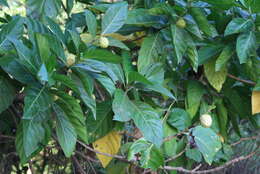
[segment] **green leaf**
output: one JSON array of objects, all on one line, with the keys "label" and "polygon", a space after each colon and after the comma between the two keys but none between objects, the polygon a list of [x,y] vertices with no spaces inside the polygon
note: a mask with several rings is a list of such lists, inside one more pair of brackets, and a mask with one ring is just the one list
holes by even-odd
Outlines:
[{"label": "green leaf", "polygon": [[123,2],[124,3],[119,3],[111,5],[108,9],[104,15],[104,16],[102,20],[102,34],[114,33],[115,32],[119,30],[123,25],[124,24],[127,17],[128,8],[128,4]]},{"label": "green leaf", "polygon": [[0,5],[7,6],[8,8],[8,4],[6,0],[0,0]]},{"label": "green leaf", "polygon": [[43,65],[40,67],[39,73],[38,71],[37,76],[41,83],[45,84],[46,81],[47,83],[49,79],[47,70],[45,64],[41,64]]},{"label": "green leaf", "polygon": [[87,129],[84,115],[80,105],[75,98],[63,92],[57,92],[58,99],[56,102],[66,115],[70,122],[74,128],[79,138],[82,140],[86,143],[88,143],[88,140]]},{"label": "green leaf", "polygon": [[23,119],[28,120],[30,120],[37,116],[37,117],[44,118],[46,117],[46,113],[49,109],[50,108],[51,100],[50,96],[47,91],[45,86],[39,87],[36,85],[28,87],[25,90],[24,108],[23,115]]},{"label": "green leaf", "polygon": [[1,113],[9,107],[12,103],[14,99],[15,95],[15,89],[11,83],[7,79],[2,76],[0,76],[0,98],[1,96],[0,105],[0,113]]},{"label": "green leaf", "polygon": [[170,113],[169,118],[168,116],[167,122],[172,126],[176,128],[180,131],[183,131],[184,130],[190,126],[191,126],[191,118],[188,113],[184,110],[179,108],[174,108]]},{"label": "green leaf", "polygon": [[175,25],[171,25],[172,38],[173,46],[175,53],[177,57],[178,63],[180,63],[182,59],[182,58],[186,52],[186,51],[188,47],[187,40],[185,38],[187,37],[184,35],[188,34],[184,31],[186,30],[181,29]]},{"label": "green leaf", "polygon": [[220,99],[216,101],[217,110],[218,118],[217,116],[220,128],[220,133],[226,140],[227,138],[227,129],[228,117],[228,113],[227,109],[224,104],[222,100]]},{"label": "green leaf", "polygon": [[199,150],[203,155],[204,158],[207,163],[211,164],[216,154],[220,149],[221,147],[221,143],[217,134],[209,128],[205,128],[201,126],[196,126],[192,131],[192,135],[193,135],[197,146]]},{"label": "green leaf", "polygon": [[108,77],[103,75],[96,75],[95,77],[100,84],[101,82],[102,86],[104,86],[107,91],[109,92],[110,96],[114,96],[113,95],[116,89],[114,82]]},{"label": "green leaf", "polygon": [[104,136],[113,129],[114,125],[112,118],[113,118],[113,114],[111,108],[111,102],[109,101],[104,101],[106,102],[97,103],[96,118],[95,120],[94,117],[90,115],[87,116],[86,125],[87,123],[87,130],[89,138],[89,143],[91,143]]},{"label": "green leaf", "polygon": [[45,130],[43,126],[43,122],[49,119],[50,115],[50,108],[51,100],[49,95],[44,86],[40,88],[35,85],[36,86],[27,87],[25,90],[24,108],[23,115],[23,141],[27,143],[28,144],[24,147],[25,149],[25,154],[27,157],[29,156],[38,149],[39,145],[43,140],[44,138]]},{"label": "green leaf", "polygon": [[22,83],[26,84],[35,83],[36,81],[36,80],[30,72],[25,66],[18,62],[16,58],[10,62],[6,64],[2,65],[1,64],[2,69],[3,69],[15,79],[21,82]]},{"label": "green leaf", "polygon": [[234,52],[232,46],[229,45],[225,47],[224,48],[218,57],[216,61],[215,70],[215,71],[219,71],[224,68],[225,68],[226,65],[228,61],[232,56]]},{"label": "green leaf", "polygon": [[152,36],[146,37],[142,43],[141,48],[139,52],[137,65],[138,69],[138,72],[143,75],[145,75],[151,65],[156,62],[156,58],[157,60],[160,52],[161,47],[160,42],[159,32],[157,34]]},{"label": "green leaf", "polygon": [[233,6],[234,4],[235,6],[235,0],[216,0],[218,1],[214,0],[201,0],[208,3],[214,6],[215,7],[217,7],[221,9],[222,10],[226,10]]},{"label": "green leaf", "polygon": [[186,152],[185,150],[185,155],[189,158],[197,162],[201,162],[202,160],[202,156],[200,152],[197,148],[191,149],[192,148],[187,148]]},{"label": "green leaf", "polygon": [[114,98],[112,107],[114,114],[115,112],[114,119],[115,120],[124,122],[128,121],[132,118],[132,114],[134,111],[135,110],[131,107],[128,107],[132,104],[130,100],[128,99],[127,94],[128,93],[124,93],[122,90],[118,89],[115,91]]},{"label": "green leaf", "polygon": [[187,103],[186,109],[192,119],[195,116],[199,108],[202,97],[205,92],[204,88],[203,87],[199,82],[195,81],[188,81],[187,89],[187,93],[186,97]]},{"label": "green leaf", "polygon": [[154,83],[151,85],[145,85],[145,88],[147,88],[154,91],[161,93],[161,94],[171,98],[175,100],[176,100],[176,99],[170,91],[162,85],[157,83],[152,82]]},{"label": "green leaf", "polygon": [[[87,89],[89,89],[88,85],[88,81],[84,80],[84,76],[86,79],[87,76],[85,76],[84,75],[82,72],[81,76],[72,75],[72,78],[74,82],[78,89],[79,94],[82,100],[87,107],[90,108],[90,109],[92,113],[94,118],[96,118],[96,102],[92,95],[94,95]],[[81,77],[83,78],[78,78]]]},{"label": "green leaf", "polygon": [[256,39],[255,35],[253,31],[251,31],[249,32],[240,34],[237,39],[236,48],[238,59],[239,57],[240,64],[245,63],[246,63],[248,59],[251,55],[255,55],[256,50],[257,46],[256,43]]},{"label": "green leaf", "polygon": [[121,57],[107,50],[103,49],[92,49],[90,50],[89,50],[83,53],[83,58],[86,59],[93,59],[105,62],[118,63],[120,63],[122,59]]},{"label": "green leaf", "polygon": [[204,64],[204,71],[207,78],[209,82],[212,86],[213,87],[219,92],[220,92],[224,83],[226,79],[227,74],[227,70],[226,67],[224,67],[220,70],[216,72],[215,69],[215,59],[213,59],[208,62],[209,63]]},{"label": "green leaf", "polygon": [[108,37],[109,42],[109,46],[113,46],[116,47],[129,51],[129,48],[122,42],[118,40],[111,37]]},{"label": "green leaf", "polygon": [[72,11],[74,3],[74,0],[66,0],[66,8],[67,6],[66,11],[68,14]]},{"label": "green leaf", "polygon": [[75,92],[78,92],[78,88],[75,83],[74,83],[72,79],[65,75],[54,73],[52,76],[52,78],[56,81],[57,81],[71,89]]},{"label": "green leaf", "polygon": [[118,89],[116,92],[116,95],[113,102],[113,110],[116,116],[116,119],[120,121],[126,121],[130,119],[130,118],[134,120],[134,122],[136,125],[140,130],[144,136],[145,139],[153,143],[159,147],[162,143],[163,139],[163,134],[162,123],[157,112],[150,106],[148,104],[140,102],[134,102],[130,101],[127,95],[122,90]]},{"label": "green leaf", "polygon": [[[20,158],[20,160],[21,164],[25,164],[30,159],[43,149],[44,145],[46,145],[48,142],[50,138],[50,127],[46,126],[46,125],[44,126],[45,130],[45,134],[36,135],[38,136],[32,138],[31,135],[35,135],[38,131],[34,132],[36,130],[32,129],[26,129],[30,131],[24,133],[23,129],[25,126],[29,126],[22,123],[24,122],[20,122],[20,123],[18,126],[16,133],[16,137],[15,141],[16,151],[17,151]],[[37,143],[37,148],[31,155],[27,156],[25,152],[25,148],[29,148],[28,143],[31,143],[31,141],[37,140],[41,139],[43,140],[42,141]],[[26,138],[24,140],[24,137],[29,137],[28,142]],[[41,127],[39,128],[42,129],[42,125],[37,125]],[[28,136],[24,134],[28,133]],[[42,139],[43,137],[45,139]],[[42,133],[44,132],[39,132]],[[38,124],[37,122],[36,124]],[[26,147],[27,145],[28,147]]]},{"label": "green leaf", "polygon": [[[170,139],[170,140],[163,143],[163,150],[164,154],[170,157],[176,155],[177,151],[177,142],[176,138],[174,138]],[[176,129],[172,128],[166,121],[164,121],[163,126],[164,138],[166,138],[166,137],[174,135],[178,133]]]},{"label": "green leaf", "polygon": [[85,10],[84,14],[85,16],[86,21],[89,33],[94,37],[96,34],[97,27],[97,23],[95,15],[90,11],[89,10]]},{"label": "green leaf", "polygon": [[197,46],[189,46],[187,50],[187,56],[192,66],[194,71],[197,72],[199,64],[199,58],[198,53],[196,47]]},{"label": "green leaf", "polygon": [[206,15],[204,13],[201,8],[197,7],[192,7],[190,10],[192,16],[196,22],[202,32],[207,36],[212,37],[216,37],[218,34],[215,28],[211,25],[207,19]]},{"label": "green leaf", "polygon": [[228,25],[225,30],[225,36],[232,34],[244,32],[248,32],[249,31],[253,28],[254,24],[252,20],[250,19],[246,19],[248,20],[241,18],[234,18]]},{"label": "green leaf", "polygon": [[134,71],[130,72],[129,71],[128,78],[128,83],[131,83],[135,81],[143,83],[143,84],[152,85],[153,83],[149,81],[149,80],[139,73]]},{"label": "green leaf", "polygon": [[200,48],[198,52],[199,58],[199,65],[203,65],[205,63],[211,58],[219,53],[223,50],[223,46],[219,44],[210,44],[205,46],[204,46]]},{"label": "green leaf", "polygon": [[159,24],[162,22],[162,18],[161,16],[157,16],[149,14],[149,10],[148,9],[144,9],[140,8],[138,9],[134,9],[129,11],[126,22],[124,23],[131,25],[137,26],[141,26],[150,27],[154,25]]},{"label": "green leaf", "polygon": [[57,17],[59,10],[61,6],[61,1],[59,0],[54,1],[50,0],[27,0],[26,3],[27,11],[27,15],[30,16],[35,17],[39,17],[45,15],[51,17]]},{"label": "green leaf", "polygon": [[56,115],[56,131],[58,140],[64,153],[66,157],[70,157],[75,148],[76,145],[77,135],[74,128],[67,117],[64,112],[58,105],[54,103],[53,105],[53,109]]},{"label": "green leaf", "polygon": [[135,141],[131,146],[128,153],[128,160],[135,160],[136,156],[135,155],[139,153],[141,155],[140,166],[144,168],[149,168],[155,171],[156,170],[161,166],[163,165],[164,161],[163,156],[159,149],[158,149],[152,144],[148,142],[143,139],[138,139],[140,140]]}]

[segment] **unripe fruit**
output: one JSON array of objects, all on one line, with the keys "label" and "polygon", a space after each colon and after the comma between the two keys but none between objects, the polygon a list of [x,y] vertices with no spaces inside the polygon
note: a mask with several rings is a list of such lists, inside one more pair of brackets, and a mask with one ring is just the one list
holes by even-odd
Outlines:
[{"label": "unripe fruit", "polygon": [[67,66],[72,66],[75,62],[75,55],[68,53],[67,58]]},{"label": "unripe fruit", "polygon": [[99,42],[100,47],[105,48],[107,48],[109,45],[109,40],[105,37],[100,37]]},{"label": "unripe fruit", "polygon": [[56,95],[54,95],[53,98],[54,101],[58,100],[60,98]]},{"label": "unripe fruit", "polygon": [[177,26],[181,28],[185,28],[186,27],[186,23],[184,19],[183,18],[179,18],[176,23]]},{"label": "unripe fruit", "polygon": [[210,115],[208,114],[203,114],[200,118],[201,125],[207,128],[211,127],[212,123],[212,119]]},{"label": "unripe fruit", "polygon": [[224,137],[220,134],[218,134],[219,138],[222,143],[224,143]]},{"label": "unripe fruit", "polygon": [[133,66],[136,66],[137,64],[136,60],[135,62],[134,60],[132,63]]},{"label": "unripe fruit", "polygon": [[93,36],[91,34],[87,33],[84,33],[80,35],[81,38],[84,43],[89,43],[93,40]]}]

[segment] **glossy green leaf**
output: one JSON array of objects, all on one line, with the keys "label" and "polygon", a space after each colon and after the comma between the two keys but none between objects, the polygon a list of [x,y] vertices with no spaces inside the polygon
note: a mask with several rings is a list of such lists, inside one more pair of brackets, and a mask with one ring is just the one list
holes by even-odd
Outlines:
[{"label": "glossy green leaf", "polygon": [[116,97],[113,102],[113,110],[116,116],[115,119],[119,120],[120,121],[126,121],[130,119],[133,119],[135,124],[140,130],[144,136],[145,139],[153,143],[158,146],[162,145],[163,138],[163,134],[162,123],[157,112],[150,106],[148,104],[140,102],[134,102],[130,101],[127,95],[121,90],[117,90],[116,93]]},{"label": "glossy green leaf", "polygon": [[75,98],[65,93],[61,92],[57,92],[58,99],[56,102],[58,105],[63,111],[67,117],[74,128],[76,133],[77,133],[78,137],[86,143],[88,143],[88,139],[87,130],[85,119],[86,119],[83,114],[83,112],[80,105]]},{"label": "glossy green leaf", "polygon": [[84,52],[83,57],[85,59],[93,59],[105,62],[118,63],[122,62],[121,61],[121,57],[111,52],[104,49],[90,49],[92,50],[87,50],[89,51]]},{"label": "glossy green leaf", "polygon": [[97,103],[96,118],[95,120],[94,117],[89,114],[88,114],[86,122],[88,135],[89,137],[89,143],[91,143],[104,136],[112,130],[114,125],[113,120],[112,121],[113,116],[111,108],[111,102],[109,101],[104,101],[106,102]]},{"label": "glossy green leaf", "polygon": [[188,34],[182,29],[181,29],[175,25],[171,25],[172,39],[174,50],[177,57],[178,63],[180,63],[182,59],[182,58],[186,52],[186,51],[188,47],[186,40],[187,41],[185,38],[187,37],[184,35]]},{"label": "glossy green leaf", "polygon": [[197,146],[199,150],[202,154],[206,162],[210,164],[213,162],[214,157],[221,147],[221,143],[217,134],[209,128],[205,128],[201,126],[196,126],[192,131],[192,135],[193,135]]},{"label": "glossy green leaf", "polygon": [[219,116],[217,116],[219,124],[220,129],[220,133],[225,139],[229,138],[227,136],[227,128],[228,124],[227,126],[228,120],[228,112],[226,107],[225,106],[223,101],[221,100],[217,100],[216,104],[217,108],[217,115]]},{"label": "glossy green leaf", "polygon": [[114,4],[109,8],[108,9],[104,15],[104,16],[102,19],[102,34],[114,33],[115,32],[119,30],[123,25],[124,24],[127,17],[128,8],[128,4],[123,2],[123,3]]},{"label": "glossy green leaf", "polygon": [[75,148],[77,137],[77,135],[75,129],[64,112],[57,104],[53,104],[53,109],[56,115],[56,131],[58,140],[65,155],[67,157],[71,156]]},{"label": "glossy green leaf", "polygon": [[46,117],[46,114],[49,108],[50,108],[51,100],[50,96],[47,91],[45,86],[40,87],[38,86],[30,86],[32,87],[28,87],[25,89],[24,110],[23,115],[23,119],[28,120],[30,120],[37,116],[37,117],[44,118]]},{"label": "glossy green leaf", "polygon": [[196,22],[202,32],[206,35],[210,37],[216,37],[218,34],[215,28],[210,24],[201,8],[197,7],[192,7],[190,10],[192,16]]},{"label": "glossy green leaf", "polygon": [[148,142],[143,139],[138,139],[140,140],[135,141],[131,146],[128,153],[128,160],[134,160],[137,153],[140,153],[141,157],[140,163],[141,167],[145,168],[149,168],[153,170],[157,170],[159,167],[163,165],[164,161],[163,156],[159,149],[158,149],[152,144]]},{"label": "glossy green leaf", "polygon": [[87,10],[84,12],[84,13],[88,29],[89,33],[93,36],[94,36],[96,35],[97,25],[96,17],[95,16],[91,11]]},{"label": "glossy green leaf", "polygon": [[142,75],[140,73],[133,71],[129,73],[128,76],[128,83],[130,83],[134,82],[134,81],[143,83],[144,84],[152,85],[152,82],[151,82]]},{"label": "glossy green leaf", "polygon": [[129,48],[122,42],[118,40],[111,37],[108,37],[109,42],[109,46],[112,46],[120,48],[125,50],[129,50]]},{"label": "glossy green leaf", "polygon": [[142,74],[143,75],[145,75],[151,65],[156,62],[157,57],[158,58],[161,46],[160,43],[160,37],[158,32],[157,34],[149,37],[146,37],[142,43],[141,48],[139,52],[137,64],[138,70],[138,72]]},{"label": "glossy green leaf", "polygon": [[215,63],[216,63],[215,59],[213,59],[208,62],[209,63],[204,64],[204,71],[207,78],[209,82],[212,86],[214,88],[219,92],[220,92],[224,83],[226,79],[227,73],[227,69],[228,68],[224,67],[220,70],[216,72],[215,69]]},{"label": "glossy green leaf", "polygon": [[236,45],[236,49],[237,55],[241,64],[244,63],[246,63],[248,59],[251,55],[255,55],[256,47],[257,47],[256,42],[256,38],[254,32],[250,31],[250,32],[240,34],[237,39]]},{"label": "glossy green leaf", "polygon": [[0,113],[1,113],[9,107],[12,103],[14,99],[15,95],[15,89],[11,83],[7,79],[2,76],[0,76],[0,95],[2,99],[0,102]]},{"label": "glossy green leaf", "polygon": [[229,60],[232,56],[234,52],[232,46],[229,45],[225,47],[222,51],[218,57],[216,61],[215,70],[216,71],[221,71],[221,69],[225,68],[226,65]]},{"label": "glossy green leaf", "polygon": [[167,122],[172,126],[176,128],[180,131],[183,131],[184,130],[190,126],[191,126],[191,118],[188,113],[184,110],[179,108],[174,108],[170,113],[169,118],[168,116]]},{"label": "glossy green leaf", "polygon": [[195,116],[199,108],[202,97],[205,92],[205,91],[202,85],[196,81],[189,81],[187,87],[187,98],[186,96],[187,104],[186,109],[192,119]]},{"label": "glossy green leaf", "polygon": [[201,162],[202,160],[202,156],[199,150],[196,148],[190,149],[192,148],[188,148],[185,152],[185,155],[189,158],[197,162]]},{"label": "glossy green leaf", "polygon": [[225,36],[232,34],[244,32],[250,31],[253,27],[254,24],[253,23],[251,19],[248,19],[246,20],[242,18],[234,18],[228,25],[226,28],[225,32]]}]

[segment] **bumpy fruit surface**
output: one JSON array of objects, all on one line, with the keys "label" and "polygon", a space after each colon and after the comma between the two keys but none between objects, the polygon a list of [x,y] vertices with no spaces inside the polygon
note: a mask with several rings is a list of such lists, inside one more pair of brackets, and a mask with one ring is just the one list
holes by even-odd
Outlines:
[{"label": "bumpy fruit surface", "polygon": [[181,28],[185,28],[186,27],[186,23],[184,19],[182,18],[178,19],[178,21],[176,23],[177,26]]},{"label": "bumpy fruit surface", "polygon": [[68,53],[67,58],[67,66],[72,66],[75,62],[75,55]]},{"label": "bumpy fruit surface", "polygon": [[107,48],[109,45],[109,40],[105,37],[100,37],[99,41],[100,47],[105,48]]},{"label": "bumpy fruit surface", "polygon": [[212,119],[210,115],[208,114],[205,114],[201,115],[200,119],[201,125],[207,128],[211,127],[212,123]]},{"label": "bumpy fruit surface", "polygon": [[93,40],[93,36],[91,34],[87,33],[84,33],[80,35],[81,38],[84,43],[89,43]]}]

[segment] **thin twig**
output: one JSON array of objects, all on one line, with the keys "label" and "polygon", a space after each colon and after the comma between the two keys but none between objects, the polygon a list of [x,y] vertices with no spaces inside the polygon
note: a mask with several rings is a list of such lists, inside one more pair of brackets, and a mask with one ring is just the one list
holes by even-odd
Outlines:
[{"label": "thin twig", "polygon": [[125,162],[132,162],[128,160],[123,156],[117,155],[112,155],[107,153],[96,151],[98,150],[95,150],[82,142],[78,140],[76,141],[85,148],[89,150],[98,154],[99,154],[110,157],[118,159]]},{"label": "thin twig", "polygon": [[244,141],[253,140],[259,138],[259,136],[254,136],[252,137],[248,137],[242,138],[236,142],[231,144],[231,146],[237,146],[235,145],[239,144]]},{"label": "thin twig", "polygon": [[248,80],[241,79],[231,74],[227,74],[228,77],[234,79],[238,81],[252,85],[256,85],[256,83],[252,81]]},{"label": "thin twig", "polygon": [[83,152],[75,151],[75,153],[84,159],[87,160],[92,161],[90,162],[101,163],[99,161],[92,158],[83,154],[81,153]]},{"label": "thin twig", "polygon": [[75,156],[72,156],[72,159],[75,163],[80,174],[86,174],[86,172],[84,170],[81,166],[78,160]]},{"label": "thin twig", "polygon": [[185,152],[187,148],[184,148],[181,152],[174,156],[169,158],[166,160],[164,161],[167,162],[168,162],[176,159],[182,155],[184,152],[185,154]]},{"label": "thin twig", "polygon": [[203,165],[201,164],[200,164],[193,169],[192,170],[192,171],[196,171]]},{"label": "thin twig", "polygon": [[15,140],[16,138],[12,136],[5,135],[1,135],[0,133],[0,138],[5,138]]},{"label": "thin twig", "polygon": [[168,141],[172,140],[172,139],[184,134],[188,132],[186,130],[181,132],[180,132],[174,135],[169,136],[163,139],[165,140],[163,140],[164,142]]},{"label": "thin twig", "polygon": [[246,156],[241,156],[230,161],[221,166],[214,168],[206,170],[196,171],[188,170],[181,167],[174,167],[168,166],[164,166],[163,169],[169,170],[173,170],[186,173],[195,174],[202,174],[214,172],[219,171],[230,166],[231,165],[236,163],[250,158],[255,155],[258,152],[259,148],[258,150],[259,146],[257,149],[257,150],[251,153]]}]

